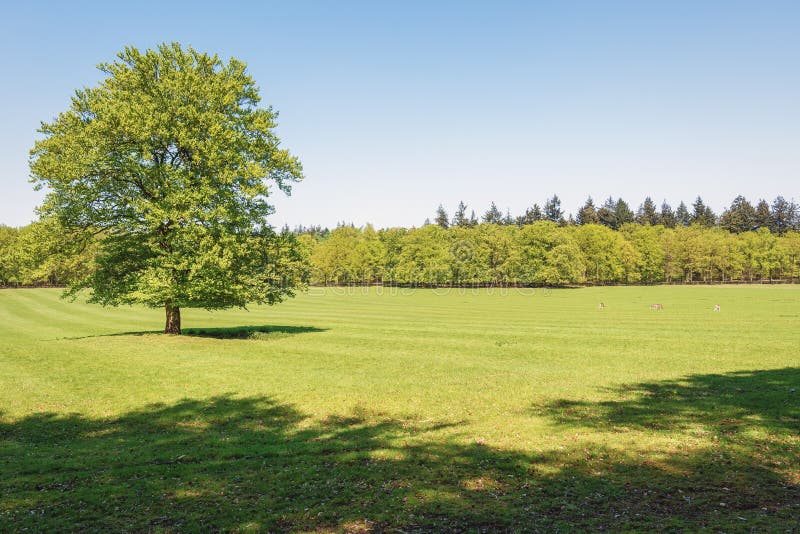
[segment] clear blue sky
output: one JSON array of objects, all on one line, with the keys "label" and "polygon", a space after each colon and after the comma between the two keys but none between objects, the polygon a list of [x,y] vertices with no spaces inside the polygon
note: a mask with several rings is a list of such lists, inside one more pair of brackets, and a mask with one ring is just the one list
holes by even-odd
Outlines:
[{"label": "clear blue sky", "polygon": [[0,8],[0,103],[0,223],[19,225],[29,222],[41,197],[28,183],[27,159],[39,123],[64,110],[74,89],[99,82],[95,64],[111,60],[125,44],[145,48],[170,40],[246,61],[267,102],[280,111],[279,136],[303,162],[307,176],[289,199],[279,197],[273,223],[333,225],[341,220],[385,226],[420,224],[442,202],[451,214],[460,199],[482,213],[491,200],[515,214],[557,192],[572,213],[591,194],[596,200],[621,195],[635,208],[647,194],[675,205],[700,195],[717,211],[738,195],[800,197],[800,1],[647,1],[455,2],[341,2],[167,2],[96,2],[10,3]]}]

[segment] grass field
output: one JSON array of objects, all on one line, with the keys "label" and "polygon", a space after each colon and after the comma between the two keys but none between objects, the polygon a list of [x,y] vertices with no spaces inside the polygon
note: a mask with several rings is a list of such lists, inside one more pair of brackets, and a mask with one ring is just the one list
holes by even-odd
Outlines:
[{"label": "grass field", "polygon": [[[525,292],[317,289],[276,307],[214,313],[184,309],[185,337],[162,337],[163,311],[126,308],[110,309],[59,300],[58,290],[0,290],[0,530],[204,531],[209,530],[391,531],[438,530],[622,530],[797,531],[800,521],[800,287],[752,286],[748,287],[617,287]],[[648,309],[654,302],[663,303],[663,312]]]}]

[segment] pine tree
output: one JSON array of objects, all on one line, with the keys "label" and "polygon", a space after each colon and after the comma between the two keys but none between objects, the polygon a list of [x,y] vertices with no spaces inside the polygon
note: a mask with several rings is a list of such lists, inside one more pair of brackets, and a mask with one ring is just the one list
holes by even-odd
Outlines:
[{"label": "pine tree", "polygon": [[653,226],[659,223],[659,219],[655,204],[649,196],[645,198],[643,203],[639,208],[635,219],[637,223],[644,225],[651,225]]},{"label": "pine tree", "polygon": [[561,209],[561,202],[557,195],[554,195],[553,197],[547,200],[544,206],[544,219],[561,224],[564,224],[563,212]]},{"label": "pine tree", "polygon": [[623,199],[619,198],[616,203],[615,208],[615,222],[616,224],[615,229],[619,229],[623,225],[634,221],[634,214],[627,203]]},{"label": "pine tree", "polygon": [[483,218],[483,222],[487,223],[498,224],[502,222],[503,215],[499,210],[493,201],[488,211],[484,214]]},{"label": "pine tree", "polygon": [[449,220],[448,215],[441,204],[440,204],[436,210],[435,223],[439,226],[445,229],[449,228]]},{"label": "pine tree", "polygon": [[502,224],[507,226],[514,225],[515,221],[510,212],[510,209],[507,208],[507,210],[506,214],[501,223]]},{"label": "pine tree", "polygon": [[598,209],[597,213],[600,224],[601,224],[610,228],[617,228],[616,213],[616,203],[612,197],[608,197],[600,208]]},{"label": "pine tree", "polygon": [[693,212],[691,216],[691,223],[698,224],[702,226],[709,227],[716,225],[716,217],[711,208],[705,205],[701,197],[698,195],[693,205]]},{"label": "pine tree", "polygon": [[719,222],[720,226],[733,233],[740,233],[752,230],[755,225],[755,209],[749,201],[743,196],[739,195],[733,201],[730,207],[724,211],[720,218]]},{"label": "pine tree", "polygon": [[760,199],[756,207],[754,221],[754,229],[761,228],[770,228],[771,224],[771,212],[769,204],[763,199]]},{"label": "pine tree", "polygon": [[705,210],[705,214],[704,218],[708,227],[714,227],[717,223],[717,217],[716,215],[710,206],[706,206]]},{"label": "pine tree", "polygon": [[593,224],[599,224],[599,219],[596,208],[591,197],[588,197],[587,200],[583,206],[578,212],[576,221],[578,225]]},{"label": "pine tree", "polygon": [[534,217],[533,211],[531,208],[527,208],[524,214],[517,217],[516,222],[519,227],[526,225],[533,224],[536,220]]},{"label": "pine tree", "polygon": [[794,228],[797,215],[797,206],[792,202],[785,200],[783,196],[777,196],[772,204],[771,215],[771,232],[781,235]]},{"label": "pine tree", "polygon": [[692,217],[683,201],[681,201],[675,213],[676,222],[676,226],[687,226],[692,222]]},{"label": "pine tree", "polygon": [[463,201],[460,201],[457,209],[453,218],[452,226],[465,227],[469,227],[469,220],[466,215],[467,206],[465,205]]},{"label": "pine tree", "polygon": [[675,228],[676,224],[676,216],[670,205],[664,200],[661,206],[661,211],[659,215],[659,222],[663,225],[668,228]]},{"label": "pine tree", "polygon": [[478,225],[479,223],[474,210],[472,210],[471,213],[468,223],[469,228],[470,227],[474,227]]}]

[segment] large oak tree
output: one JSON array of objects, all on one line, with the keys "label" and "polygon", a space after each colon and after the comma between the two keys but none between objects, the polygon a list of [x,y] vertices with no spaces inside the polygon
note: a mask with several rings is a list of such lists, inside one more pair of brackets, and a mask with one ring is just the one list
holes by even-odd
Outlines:
[{"label": "large oak tree", "polygon": [[268,107],[260,107],[259,91],[243,62],[232,58],[228,61],[172,43],[142,52],[131,46],[119,54],[115,62],[98,66],[107,77],[97,86],[76,91],[69,109],[41,127],[43,137],[31,151],[32,182],[49,190],[41,210],[43,215],[56,217],[65,228],[96,233],[99,250],[92,273],[73,284],[72,291],[90,288],[90,300],[104,305],[139,304],[166,308],[166,333],[181,333],[180,308],[185,307],[220,309],[255,303],[275,303],[292,294],[296,284],[297,259],[288,237],[273,232],[266,219],[275,210],[267,200],[274,187],[289,194],[290,184],[302,178],[302,164],[282,147],[274,131],[277,113]]}]

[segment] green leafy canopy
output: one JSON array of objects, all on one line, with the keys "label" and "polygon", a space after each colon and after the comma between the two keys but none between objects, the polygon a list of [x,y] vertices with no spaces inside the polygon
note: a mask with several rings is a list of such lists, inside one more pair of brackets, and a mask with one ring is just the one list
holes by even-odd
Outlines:
[{"label": "green leafy canopy", "polygon": [[274,210],[268,199],[273,186],[289,195],[291,183],[302,179],[302,167],[298,159],[281,147],[275,131],[277,113],[269,107],[259,107],[259,92],[244,63],[232,58],[226,63],[216,57],[173,42],[142,52],[130,46],[119,54],[117,61],[98,66],[107,77],[96,87],[77,90],[68,110],[40,128],[43,135],[31,152],[31,175],[36,187],[49,189],[41,210],[43,216],[56,217],[63,226],[75,232],[94,232],[99,238],[99,252],[92,272],[75,283],[70,290],[92,289],[90,300],[106,305],[141,303],[151,306],[198,307],[209,309],[244,306],[249,302],[274,303],[291,294],[299,279],[300,261],[290,237],[274,234],[266,219]]}]

